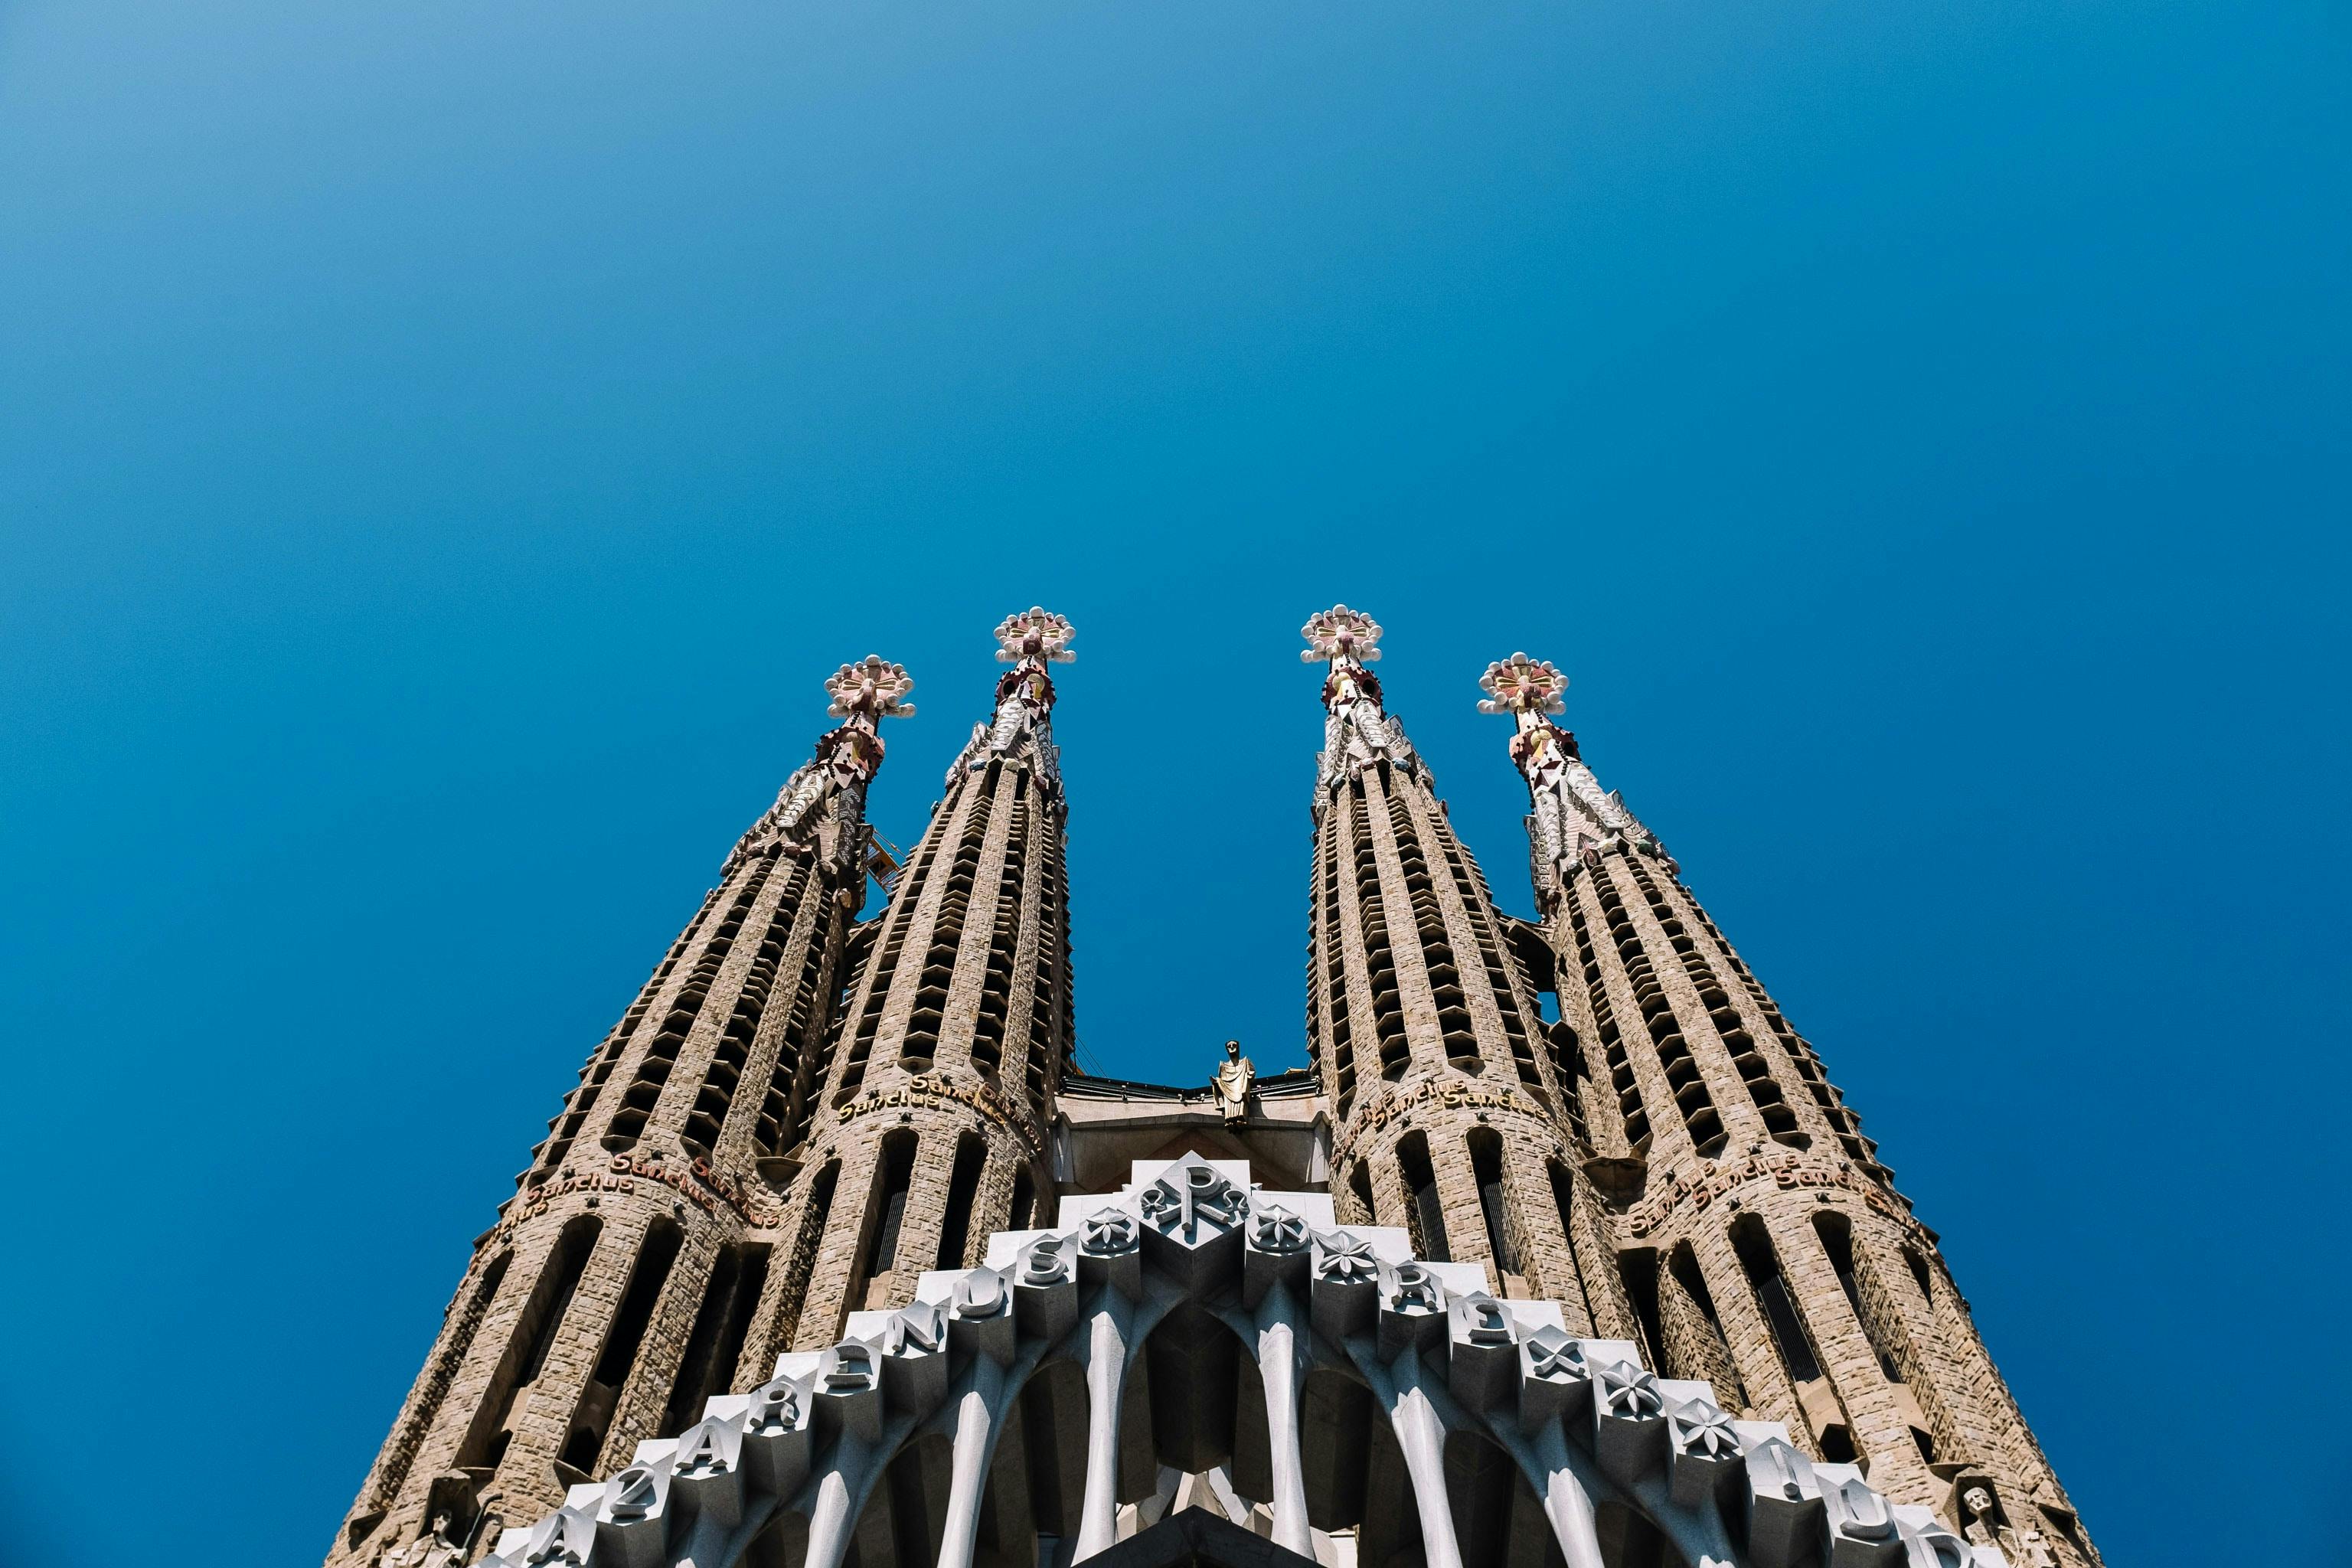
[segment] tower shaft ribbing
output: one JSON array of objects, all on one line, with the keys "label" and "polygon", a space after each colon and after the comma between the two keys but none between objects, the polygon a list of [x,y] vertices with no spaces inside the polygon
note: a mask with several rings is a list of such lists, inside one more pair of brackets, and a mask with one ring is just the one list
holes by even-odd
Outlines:
[{"label": "tower shaft ribbing", "polygon": [[1357,1221],[1407,1227],[1422,1257],[1485,1263],[1498,1294],[1561,1300],[1576,1332],[1612,1331],[1632,1321],[1614,1296],[1591,1297],[1596,1273],[1581,1258],[1601,1244],[1597,1195],[1568,1152],[1572,1087],[1559,1078],[1532,991],[1475,862],[1456,837],[1424,766],[1382,703],[1380,685],[1365,664],[1377,657],[1378,625],[1339,605],[1307,623],[1308,659],[1325,661],[1326,746],[1318,766],[1310,998],[1315,1065],[1332,1105],[1334,1189]]},{"label": "tower shaft ribbing", "polygon": [[346,1521],[328,1562],[360,1561],[446,1511],[467,1520],[492,1493],[516,1511],[561,1499],[562,1483],[596,1473],[641,1440],[676,1428],[734,1380],[769,1268],[768,1229],[779,1206],[759,1167],[797,1138],[848,931],[862,897],[868,837],[863,816],[865,790],[882,757],[877,719],[907,711],[905,671],[871,658],[828,681],[838,726],[729,856],[720,880],[587,1065],[495,1226],[479,1238],[436,1341]]},{"label": "tower shaft ribbing", "polygon": [[1568,681],[1553,666],[1517,654],[1486,672],[1486,709],[1516,719],[1511,754],[1530,788],[1531,873],[1564,1026],[1563,1051],[1579,1055],[1589,1163],[1610,1197],[1617,1269],[1650,1361],[1671,1375],[1705,1379],[1760,1418],[1784,1421],[1798,1444],[1820,1459],[1866,1462],[1873,1486],[1964,1524],[1973,1516],[2013,1551],[2070,1568],[2099,1561],[1969,1321],[1929,1230],[1918,1222],[1819,1060],[1681,879],[1677,865],[1615,794],[1601,790],[1571,735],[1550,721]]}]

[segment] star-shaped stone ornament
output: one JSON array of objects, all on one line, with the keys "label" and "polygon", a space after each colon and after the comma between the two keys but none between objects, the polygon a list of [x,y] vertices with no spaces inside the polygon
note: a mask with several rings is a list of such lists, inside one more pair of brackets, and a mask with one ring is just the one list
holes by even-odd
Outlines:
[{"label": "star-shaped stone ornament", "polygon": [[1678,1449],[1703,1458],[1727,1459],[1740,1456],[1743,1447],[1727,1414],[1706,1400],[1693,1400],[1677,1408],[1670,1416],[1670,1430]]},{"label": "star-shaped stone ornament", "polygon": [[1344,1229],[1324,1234],[1319,1239],[1317,1269],[1318,1278],[1337,1284],[1372,1284],[1377,1279],[1378,1260],[1370,1243]]},{"label": "star-shaped stone ornament", "polygon": [[1086,1217],[1081,1226],[1081,1247],[1087,1255],[1098,1257],[1111,1256],[1132,1251],[1139,1240],[1138,1226],[1132,1215],[1118,1208],[1106,1208]]},{"label": "star-shaped stone ornament", "polygon": [[1268,1204],[1257,1209],[1251,1218],[1250,1245],[1258,1251],[1286,1256],[1307,1250],[1311,1243],[1309,1228],[1302,1216],[1277,1204]]},{"label": "star-shaped stone ornament", "polygon": [[1612,1416],[1636,1420],[1662,1414],[1664,1403],[1654,1376],[1646,1371],[1624,1363],[1601,1367],[1595,1386],[1604,1412]]}]

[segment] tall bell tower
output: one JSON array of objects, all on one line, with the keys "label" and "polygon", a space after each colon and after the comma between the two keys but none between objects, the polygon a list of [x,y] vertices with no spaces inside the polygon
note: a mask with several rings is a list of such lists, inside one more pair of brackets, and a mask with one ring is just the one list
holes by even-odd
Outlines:
[{"label": "tall bell tower", "polygon": [[1045,1137],[1073,1041],[1066,852],[1066,808],[1050,719],[1057,696],[1048,666],[1070,662],[1073,628],[1063,616],[1035,608],[1008,617],[996,628],[1000,659],[1011,666],[997,686],[994,709],[948,769],[942,799],[894,886],[887,910],[858,932],[858,965],[835,1026],[790,1221],[792,1261],[777,1280],[774,1317],[794,1316],[775,1350],[833,1344],[848,1311],[906,1306],[923,1269],[961,1268],[991,1232],[1020,1226],[1050,1191]]},{"label": "tall bell tower", "polygon": [[772,1268],[765,1234],[779,1204],[761,1169],[805,1138],[844,950],[862,899],[870,839],[864,817],[865,793],[884,755],[878,721],[912,712],[903,700],[913,685],[903,668],[873,657],[842,668],[825,685],[839,722],[726,858],[720,880],[585,1066],[496,1224],[479,1237],[436,1342],[338,1536],[328,1563],[365,1562],[446,1513],[464,1524],[492,1497],[509,1517],[560,1500],[563,1484],[602,1472],[642,1439],[677,1429],[711,1394],[730,1387]]},{"label": "tall bell tower", "polygon": [[1871,1486],[2000,1540],[2016,1563],[2075,1568],[2098,1562],[2064,1493],[1985,1350],[1929,1229],[1916,1219],[1820,1061],[1683,881],[1679,867],[1615,792],[1602,790],[1570,731],[1553,723],[1569,681],[1554,665],[1517,653],[1485,671],[1482,710],[1513,719],[1510,756],[1528,785],[1532,882],[1563,1024],[1563,1077],[1575,1079],[1585,1161],[1609,1194],[1616,1281],[1633,1308],[1646,1359],[1666,1375],[1704,1380],[1754,1418],[1786,1422],[1793,1440],[1817,1459],[1865,1465]]},{"label": "tall bell tower", "polygon": [[1378,623],[1341,605],[1307,622],[1305,661],[1324,664],[1325,736],[1313,804],[1316,834],[1309,985],[1311,1053],[1335,1125],[1332,1189],[1344,1218],[1408,1229],[1422,1258],[1483,1263],[1498,1295],[1562,1301],[1573,1332],[1622,1334],[1633,1321],[1611,1271],[1599,1198],[1574,1153],[1575,1089],[1478,867],[1456,836],[1427,768],[1384,703],[1370,664],[1380,658]]}]

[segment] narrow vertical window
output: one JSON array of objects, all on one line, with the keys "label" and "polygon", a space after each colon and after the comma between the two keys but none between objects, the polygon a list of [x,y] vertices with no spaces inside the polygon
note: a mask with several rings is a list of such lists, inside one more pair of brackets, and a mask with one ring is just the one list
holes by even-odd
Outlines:
[{"label": "narrow vertical window", "polygon": [[1665,1338],[1660,1312],[1658,1288],[1658,1258],[1654,1248],[1637,1248],[1620,1252],[1617,1259],[1621,1278],[1643,1334],[1644,1359],[1654,1372],[1665,1373]]},{"label": "narrow vertical window", "polygon": [[491,1389],[480,1402],[478,1415],[457,1461],[460,1468],[495,1468],[502,1458],[512,1435],[510,1422],[516,1395],[540,1376],[602,1230],[600,1219],[589,1215],[566,1224],[518,1322],[517,1340],[524,1348],[502,1386]]},{"label": "narrow vertical window", "polygon": [[1555,1160],[1547,1162],[1547,1172],[1557,1212],[1564,1234],[1573,1249],[1576,1226],[1574,1210],[1573,1179],[1564,1165]]},{"label": "narrow vertical window", "polygon": [[1408,1217],[1416,1258],[1425,1261],[1450,1261],[1442,1205],[1425,1134],[1414,1132],[1397,1144],[1397,1157],[1408,1196]]},{"label": "narrow vertical window", "polygon": [[1884,1339],[1873,1311],[1866,1306],[1856,1276],[1850,1222],[1842,1215],[1818,1214],[1812,1223],[1852,1310],[1875,1355],[1884,1376],[1893,1384],[1906,1382]]},{"label": "narrow vertical window", "polygon": [[868,1214],[866,1254],[856,1274],[850,1300],[862,1308],[869,1305],[877,1296],[886,1299],[898,1258],[898,1243],[909,1190],[917,1142],[914,1132],[896,1131],[885,1137]]},{"label": "narrow vertical window", "polygon": [[1374,1201],[1369,1163],[1358,1159],[1350,1173],[1349,1187],[1354,1198],[1360,1217],[1355,1223],[1369,1226],[1377,1222],[1377,1211]]},{"label": "narrow vertical window", "polygon": [[1731,1234],[1736,1252],[1780,1357],[1816,1433],[1823,1458],[1837,1463],[1852,1462],[1857,1455],[1841,1403],[1824,1373],[1774,1247],[1762,1221],[1751,1213],[1734,1224]]},{"label": "narrow vertical window", "polygon": [[1799,1383],[1815,1381],[1822,1375],[1775,1250],[1762,1223],[1752,1215],[1744,1217],[1732,1227],[1735,1250],[1790,1378]]},{"label": "narrow vertical window", "polygon": [[1014,1230],[1033,1228],[1032,1211],[1034,1202],[1034,1182],[1030,1169],[1024,1163],[1018,1170],[1015,1176],[1007,1228]]},{"label": "narrow vertical window", "polygon": [[823,1239],[839,1174],[839,1161],[833,1161],[822,1168],[811,1182],[800,1227],[787,1268],[788,1271],[782,1294],[791,1315],[782,1325],[779,1342],[789,1347],[798,1343],[799,1316],[817,1252]]},{"label": "narrow vertical window", "polygon": [[1498,1277],[1521,1273],[1520,1261],[1511,1240],[1504,1173],[1503,1149],[1499,1135],[1487,1128],[1472,1132],[1469,1144],[1489,1248]]},{"label": "narrow vertical window", "polygon": [[675,1436],[699,1419],[708,1398],[726,1391],[766,1279],[769,1254],[766,1247],[725,1247],[719,1253],[679,1364],[659,1436]]},{"label": "narrow vertical window", "polygon": [[584,1473],[594,1468],[602,1450],[605,1433],[620,1394],[635,1366],[637,1354],[682,1243],[682,1231],[674,1222],[664,1219],[649,1225],[636,1261],[573,1419],[573,1426],[560,1457],[564,1463]]},{"label": "narrow vertical window", "polygon": [[1691,1245],[1687,1241],[1678,1244],[1668,1258],[1668,1273],[1700,1316],[1709,1335],[1706,1350],[1707,1369],[1695,1372],[1717,1385],[1718,1399],[1732,1407],[1744,1407],[1749,1403],[1745,1385],[1728,1349],[1728,1342],[1705,1278]]},{"label": "narrow vertical window", "polygon": [[941,1269],[956,1269],[964,1267],[971,1215],[976,1204],[987,1150],[980,1138],[967,1133],[960,1140],[952,1173],[936,1266]]}]

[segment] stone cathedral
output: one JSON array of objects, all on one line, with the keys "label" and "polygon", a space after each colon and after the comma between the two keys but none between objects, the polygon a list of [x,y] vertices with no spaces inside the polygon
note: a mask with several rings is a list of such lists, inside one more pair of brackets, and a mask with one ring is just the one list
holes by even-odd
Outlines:
[{"label": "stone cathedral", "polygon": [[1566,678],[1517,653],[1481,679],[1527,787],[1536,921],[1503,913],[1373,672],[1381,627],[1343,605],[1305,625],[1326,719],[1311,804],[1306,1069],[1263,1076],[1230,1044],[1196,1089],[1109,1080],[1076,1069],[1055,665],[1071,661],[1069,622],[1034,608],[995,628],[1005,672],[903,864],[865,822],[865,799],[913,681],[872,656],[828,681],[834,727],[725,859],[719,881],[585,1066],[458,1283],[436,1340],[326,1558],[331,1568],[1060,1568],[1074,1563],[1339,1568],[2088,1568],[2101,1561],[1979,1336],[1937,1247],[1820,1061],[1685,885],[1679,866],[1558,725]]}]

